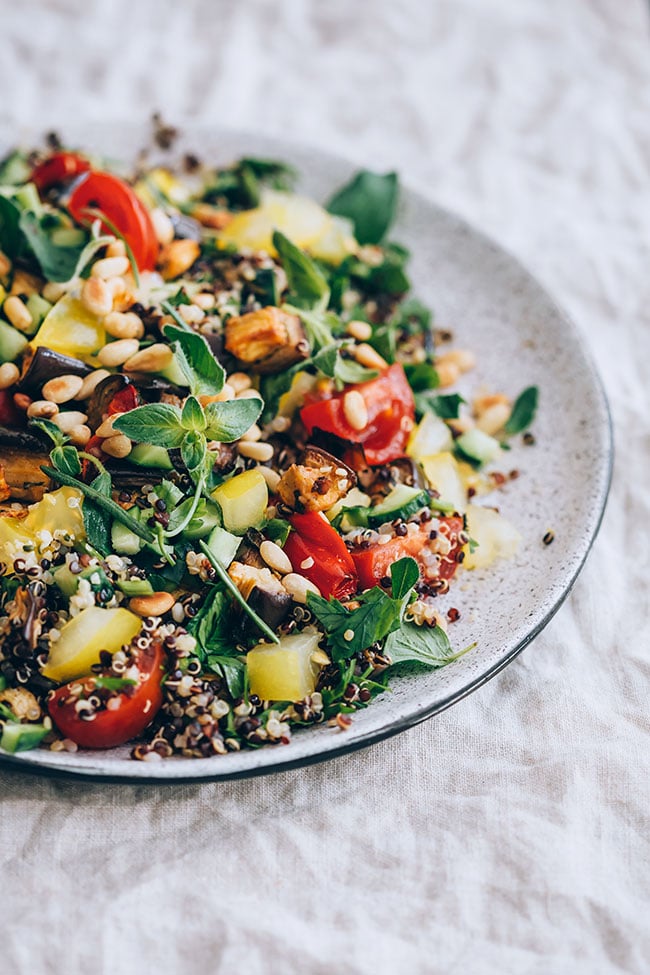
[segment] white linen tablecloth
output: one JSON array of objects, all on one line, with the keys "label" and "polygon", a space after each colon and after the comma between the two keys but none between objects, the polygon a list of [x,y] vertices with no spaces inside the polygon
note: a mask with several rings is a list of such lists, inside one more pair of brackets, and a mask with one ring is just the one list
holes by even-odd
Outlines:
[{"label": "white linen tablecloth", "polygon": [[617,461],[610,504],[598,541],[573,593],[546,631],[502,674],[452,709],[401,736],[331,763],[260,779],[216,785],[140,788],[60,782],[0,771],[0,972],[15,975],[83,972],[410,973],[589,975],[650,972],[649,754],[650,274],[650,48],[647,10],[642,0],[402,0],[398,2],[194,0],[5,2],[1,6],[0,121],[7,133],[34,123],[44,129],[73,120],[146,119],[158,107],[171,122],[193,119],[300,138],[380,168],[395,167],[520,255],[573,315],[604,376],[614,415]]}]

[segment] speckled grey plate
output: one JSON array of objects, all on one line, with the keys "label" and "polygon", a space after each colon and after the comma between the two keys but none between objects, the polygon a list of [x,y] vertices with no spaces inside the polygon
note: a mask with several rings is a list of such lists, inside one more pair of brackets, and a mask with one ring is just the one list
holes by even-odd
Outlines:
[{"label": "speckled grey plate", "polygon": [[[412,251],[411,273],[416,293],[436,310],[436,322],[453,330],[458,345],[476,350],[479,366],[466,389],[482,382],[515,396],[525,385],[538,384],[542,395],[534,428],[537,444],[533,448],[514,443],[506,464],[522,473],[499,497],[500,510],[517,525],[524,539],[515,560],[498,564],[484,572],[462,573],[442,606],[459,605],[463,618],[451,628],[454,644],[460,647],[477,640],[479,647],[443,670],[394,679],[390,690],[355,718],[347,733],[321,727],[296,733],[291,744],[201,760],[172,759],[153,764],[130,761],[126,747],[106,752],[53,753],[39,750],[1,758],[25,770],[137,782],[171,782],[251,776],[323,760],[392,735],[442,711],[487,681],[517,655],[548,623],[572,587],[597,532],[609,488],[612,446],[608,408],[599,378],[573,324],[536,281],[513,257],[462,221],[413,191],[404,189],[394,237]],[[248,134],[217,131],[192,133],[175,151],[195,150],[205,159],[224,164],[241,155],[275,156],[293,163],[303,175],[302,190],[324,201],[356,169],[348,162],[314,150]],[[117,127],[109,131],[63,131],[66,140],[128,161],[143,146],[140,132]],[[540,540],[550,528],[556,535],[548,548]],[[19,134],[29,144],[29,132]]]}]

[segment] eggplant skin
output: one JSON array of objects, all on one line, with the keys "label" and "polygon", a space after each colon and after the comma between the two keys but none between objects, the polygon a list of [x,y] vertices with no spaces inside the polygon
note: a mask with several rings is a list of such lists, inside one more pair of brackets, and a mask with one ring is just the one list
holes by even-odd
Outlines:
[{"label": "eggplant skin", "polygon": [[41,466],[49,463],[48,453],[39,453],[2,446],[0,450],[0,485],[5,496],[2,500],[10,499],[17,501],[32,503],[41,500],[51,483],[49,479],[41,470]]},{"label": "eggplant skin", "polygon": [[32,355],[24,361],[22,375],[17,385],[18,391],[30,394],[36,393],[40,394],[43,385],[52,379],[62,375],[74,375],[84,377],[92,371],[91,367],[82,361],[55,351],[43,346],[39,346],[34,350]]},{"label": "eggplant skin", "polygon": [[[292,603],[291,597],[286,593],[272,592],[255,585],[247,599],[247,604],[274,630],[283,623],[289,613]],[[250,616],[242,611],[235,619],[232,630],[233,639],[235,643],[245,643],[251,639],[259,639],[260,633],[259,629]]]}]

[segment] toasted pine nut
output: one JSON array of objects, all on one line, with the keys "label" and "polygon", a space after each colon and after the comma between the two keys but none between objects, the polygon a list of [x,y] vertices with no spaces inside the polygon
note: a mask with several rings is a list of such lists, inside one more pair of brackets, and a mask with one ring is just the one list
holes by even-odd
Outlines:
[{"label": "toasted pine nut", "polygon": [[175,603],[175,597],[170,593],[164,591],[160,591],[147,595],[134,597],[129,600],[129,610],[144,618],[152,616],[160,616],[169,611]]},{"label": "toasted pine nut", "polygon": [[239,399],[250,398],[261,398],[260,392],[255,389],[251,388],[247,388],[236,394],[235,398]]},{"label": "toasted pine nut", "polygon": [[116,239],[108,245],[106,249],[106,257],[108,258],[121,257],[126,256],[126,249],[124,241],[120,239]]},{"label": "toasted pine nut", "polygon": [[118,431],[114,430],[113,424],[123,413],[116,413],[105,418],[95,432],[98,437],[107,438],[117,435]]},{"label": "toasted pine nut", "polygon": [[25,333],[30,331],[33,325],[33,317],[24,303],[17,295],[12,295],[4,301],[3,309],[7,317],[13,326],[20,331]]},{"label": "toasted pine nut", "polygon": [[438,376],[440,387],[448,387],[454,385],[458,380],[460,373],[458,367],[454,362],[446,361],[443,358],[436,360],[435,365],[436,372]]},{"label": "toasted pine nut", "polygon": [[183,305],[182,303],[177,310],[183,320],[188,324],[196,324],[200,322],[205,318],[205,314],[199,306],[195,304]]},{"label": "toasted pine nut", "polygon": [[10,273],[12,267],[12,263],[5,253],[0,250],[0,277],[4,277]]},{"label": "toasted pine nut", "polygon": [[227,383],[233,388],[235,395],[239,394],[251,387],[252,381],[250,376],[243,372],[237,372],[230,374],[227,378]]},{"label": "toasted pine nut", "polygon": [[265,480],[268,488],[272,493],[276,492],[281,479],[280,474],[271,468],[264,466],[260,466],[256,469],[261,473]]},{"label": "toasted pine nut", "polygon": [[268,443],[254,443],[243,441],[238,443],[238,450],[240,455],[255,460],[265,462],[271,460],[274,453],[274,449],[272,445]]},{"label": "toasted pine nut", "polygon": [[42,394],[43,398],[57,404],[61,404],[75,398],[78,394],[83,384],[83,378],[79,376],[70,374],[55,377],[44,384],[42,388]]},{"label": "toasted pine nut", "polygon": [[207,311],[213,308],[215,304],[215,295],[209,292],[201,292],[194,295],[191,299],[192,303],[204,311]]},{"label": "toasted pine nut", "polygon": [[99,383],[112,374],[107,369],[97,369],[85,376],[83,380],[82,386],[75,398],[77,400],[84,400],[90,397]]},{"label": "toasted pine nut", "polygon": [[6,389],[13,385],[18,379],[20,375],[20,371],[16,365],[12,362],[7,362],[0,365],[0,390]]},{"label": "toasted pine nut", "polygon": [[115,458],[122,458],[128,456],[132,449],[132,444],[129,438],[122,434],[118,434],[105,439],[102,443],[102,450],[106,453]]},{"label": "toasted pine nut", "polygon": [[282,416],[278,415],[272,420],[270,424],[271,427],[274,432],[282,433],[287,431],[291,426],[292,420],[287,416]]},{"label": "toasted pine nut", "polygon": [[132,312],[121,312],[113,311],[104,318],[102,324],[107,334],[114,338],[123,339],[140,339],[144,334],[144,325],[138,315]]},{"label": "toasted pine nut", "polygon": [[97,355],[98,360],[103,366],[114,367],[125,364],[128,360],[136,355],[139,349],[139,344],[137,339],[120,339],[103,347]]},{"label": "toasted pine nut", "polygon": [[62,283],[56,282],[47,282],[42,291],[42,297],[46,300],[52,303],[56,303],[66,292],[66,289]]},{"label": "toasted pine nut", "polygon": [[153,224],[156,237],[160,245],[163,246],[170,244],[174,238],[174,228],[170,218],[162,208],[158,207],[150,211],[150,216]]},{"label": "toasted pine nut", "polygon": [[34,293],[40,293],[44,283],[42,278],[21,269],[17,269],[14,274],[10,292],[11,296],[24,294],[29,296]]},{"label": "toasted pine nut", "polygon": [[474,399],[473,406],[474,415],[479,416],[492,406],[499,404],[503,404],[510,405],[510,400],[504,393],[498,393],[494,394],[485,394]]},{"label": "toasted pine nut", "polygon": [[203,406],[207,405],[210,402],[224,402],[235,398],[235,394],[231,385],[227,381],[218,394],[211,396],[200,396],[199,400]]},{"label": "toasted pine nut", "polygon": [[440,356],[439,360],[455,363],[461,373],[472,370],[476,365],[476,356],[471,350],[463,349],[455,349],[447,352]]},{"label": "toasted pine nut", "polygon": [[27,411],[33,400],[26,394],[22,393],[15,393],[13,396],[13,401],[17,408],[23,411]]},{"label": "toasted pine nut", "polygon": [[171,280],[178,277],[190,268],[200,254],[200,247],[197,241],[189,239],[172,240],[165,248],[161,256],[161,272],[164,280]]},{"label": "toasted pine nut", "polygon": [[357,390],[351,390],[343,396],[343,409],[346,421],[355,430],[359,431],[364,429],[368,423],[368,413],[365,401],[361,393]]},{"label": "toasted pine nut", "polygon": [[508,420],[511,414],[511,410],[510,406],[504,403],[495,403],[483,412],[478,418],[476,422],[476,426],[485,433],[492,435],[501,430]]},{"label": "toasted pine nut", "polygon": [[284,576],[282,580],[283,586],[296,602],[305,604],[307,601],[307,594],[310,592],[320,595],[320,591],[315,584],[303,576],[295,572],[291,572]]},{"label": "toasted pine nut", "polygon": [[75,427],[79,427],[85,424],[88,418],[84,412],[76,411],[71,411],[59,412],[54,418],[55,423],[63,433],[70,433]]},{"label": "toasted pine nut", "polygon": [[290,573],[294,570],[288,557],[279,545],[270,540],[266,540],[261,543],[259,551],[262,558],[270,568],[283,575]]},{"label": "toasted pine nut", "polygon": [[127,273],[130,266],[127,256],[116,256],[114,257],[107,257],[96,261],[91,268],[91,275],[107,280],[114,277],[123,275]]},{"label": "toasted pine nut", "polygon": [[250,442],[256,442],[260,440],[262,435],[262,432],[260,428],[257,424],[253,424],[240,438],[241,441]]},{"label": "toasted pine nut", "polygon": [[86,446],[92,435],[90,428],[85,424],[81,424],[74,427],[68,432],[72,443],[77,446]]},{"label": "toasted pine nut", "polygon": [[81,301],[85,308],[93,314],[99,317],[105,316],[112,310],[113,302],[113,295],[111,290],[105,281],[98,277],[91,276],[84,282],[81,292]]},{"label": "toasted pine nut", "polygon": [[369,345],[365,343],[352,348],[351,351],[354,357],[360,364],[372,369],[385,370],[388,366],[386,360]]},{"label": "toasted pine nut", "polygon": [[46,400],[38,400],[31,403],[27,410],[27,416],[31,418],[52,419],[58,412],[58,407],[56,403]]},{"label": "toasted pine nut", "polygon": [[141,350],[130,356],[123,365],[125,371],[132,372],[158,372],[169,366],[173,358],[173,351],[168,345],[161,343],[156,343],[146,348]]},{"label": "toasted pine nut", "polygon": [[346,330],[349,335],[360,342],[365,342],[372,337],[372,328],[370,324],[364,321],[358,320],[353,320],[348,323]]}]

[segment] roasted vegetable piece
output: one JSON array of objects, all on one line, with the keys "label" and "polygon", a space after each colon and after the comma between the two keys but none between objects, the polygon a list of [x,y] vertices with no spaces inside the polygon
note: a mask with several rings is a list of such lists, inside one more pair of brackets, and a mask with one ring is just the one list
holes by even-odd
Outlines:
[{"label": "roasted vegetable piece", "polygon": [[284,550],[292,564],[294,571],[304,576],[317,586],[321,594],[327,598],[331,596],[342,598],[355,592],[357,587],[357,577],[354,563],[342,538],[321,512],[292,515],[289,519],[293,529],[285,543]]},{"label": "roasted vegetable piece", "polygon": [[[236,561],[232,563],[229,569],[229,575],[253,610],[273,629],[277,628],[285,619],[289,612],[292,602],[291,598],[279,581],[267,568],[259,568]],[[249,615],[242,613],[237,618],[237,622],[233,630],[233,637],[236,642],[242,642],[245,638],[256,637],[259,633],[259,629]]]},{"label": "roasted vegetable piece", "polygon": [[225,328],[225,349],[243,364],[255,372],[263,374],[279,372],[300,361],[306,359],[309,354],[309,344],[303,327],[298,316],[290,314],[276,307],[269,306],[262,309],[228,319]]},{"label": "roasted vegetable piece", "polygon": [[67,681],[89,674],[93,665],[99,662],[102,649],[113,653],[132,640],[141,629],[142,619],[124,608],[106,609],[90,606],[64,624],[61,629],[59,638],[51,644],[48,660],[42,670],[43,675],[54,681]]},{"label": "roasted vegetable piece", "polygon": [[4,490],[9,492],[3,500],[9,497],[17,501],[31,502],[40,501],[50,482],[48,477],[41,471],[40,466],[49,462],[47,445],[39,436],[29,430],[2,426],[0,430],[0,469],[4,483]]},{"label": "roasted vegetable piece", "polygon": [[247,659],[251,694],[255,694],[263,700],[278,701],[299,701],[314,692],[320,670],[330,662],[326,654],[319,648],[320,634],[314,627],[308,627],[300,633],[282,637],[278,645],[261,643],[248,652]]},{"label": "roasted vegetable piece", "polygon": [[45,346],[39,346],[30,350],[23,360],[23,371],[17,386],[18,391],[29,393],[30,395],[39,394],[44,384],[55,377],[62,375],[69,375],[84,376],[91,372],[91,367],[80,360],[56,351]]},{"label": "roasted vegetable piece", "polygon": [[296,465],[292,464],[282,476],[278,486],[278,493],[284,503],[299,512],[327,510],[348,492],[356,483],[356,477],[353,471],[334,456],[312,445],[308,445]]}]

